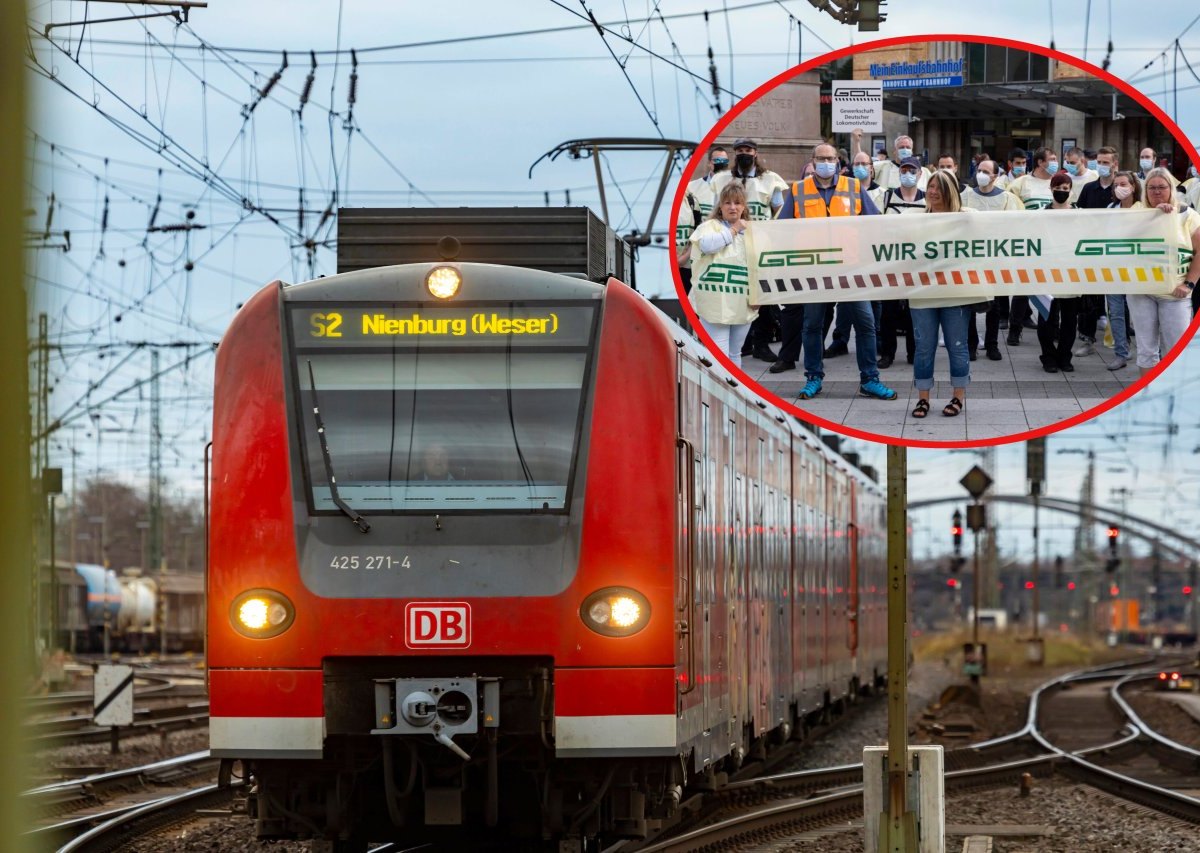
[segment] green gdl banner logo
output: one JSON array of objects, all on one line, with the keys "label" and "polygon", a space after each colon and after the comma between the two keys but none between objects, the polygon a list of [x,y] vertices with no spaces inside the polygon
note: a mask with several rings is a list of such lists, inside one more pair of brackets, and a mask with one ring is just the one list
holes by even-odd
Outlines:
[{"label": "green gdl banner logo", "polygon": [[1078,242],[1075,251],[1075,255],[1084,256],[1120,256],[1143,255],[1166,255],[1165,240],[1160,238],[1130,239],[1083,239]]},{"label": "green gdl banner logo", "polygon": [[768,267],[843,264],[841,257],[832,257],[841,254],[843,248],[837,247],[829,248],[783,250],[764,252],[760,254],[758,264],[760,268]]}]

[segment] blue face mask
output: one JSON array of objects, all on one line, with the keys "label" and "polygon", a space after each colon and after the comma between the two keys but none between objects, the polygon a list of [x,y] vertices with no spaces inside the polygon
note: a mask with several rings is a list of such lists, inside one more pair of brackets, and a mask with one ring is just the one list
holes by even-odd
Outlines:
[{"label": "blue face mask", "polygon": [[1111,166],[1103,164],[1098,164],[1096,168],[1097,173],[1101,177],[1109,177],[1111,173]]},{"label": "blue face mask", "polygon": [[1098,162],[1095,160],[1088,160],[1087,165],[1088,169],[1095,171],[1098,169]]},{"label": "blue face mask", "polygon": [[1154,162],[1152,159],[1140,159],[1139,162],[1142,171],[1146,172],[1153,168]]},{"label": "blue face mask", "polygon": [[716,158],[712,161],[713,163],[714,171],[718,171],[727,168],[729,163],[728,158]]},{"label": "blue face mask", "polygon": [[898,148],[897,151],[898,158],[902,160],[913,155],[913,149],[909,148]]},{"label": "blue face mask", "polygon": [[910,188],[916,186],[917,182],[917,175],[913,172],[904,172],[902,171],[899,177],[900,183],[903,187]]},{"label": "blue face mask", "polygon": [[1047,163],[1045,169],[1050,175],[1054,175],[1059,170],[1059,165],[1057,161],[1051,161]]},{"label": "blue face mask", "polygon": [[1077,163],[1066,163],[1065,166],[1067,173],[1073,176],[1077,176],[1079,173],[1079,169]]},{"label": "blue face mask", "polygon": [[853,168],[853,173],[856,178],[862,181],[868,180],[869,174],[869,167],[865,165],[855,165]]},{"label": "blue face mask", "polygon": [[815,171],[818,176],[824,179],[832,178],[837,173],[838,167],[837,163],[819,162],[815,164]]},{"label": "blue face mask", "polygon": [[1011,170],[1011,174],[1015,177],[1018,177],[1024,175],[1026,166],[1022,165],[1018,166],[1014,165]]}]

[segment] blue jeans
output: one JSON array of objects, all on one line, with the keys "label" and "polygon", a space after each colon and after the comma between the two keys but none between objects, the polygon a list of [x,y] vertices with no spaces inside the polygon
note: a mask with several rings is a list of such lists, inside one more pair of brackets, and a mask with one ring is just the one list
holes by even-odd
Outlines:
[{"label": "blue jeans", "polygon": [[953,388],[966,388],[970,381],[970,365],[967,339],[969,322],[973,313],[973,306],[930,308],[918,308],[910,301],[910,305],[915,341],[914,366],[914,384],[919,391],[933,388],[934,362],[938,344],[938,330],[940,325],[945,341],[950,364],[950,377]]},{"label": "blue jeans", "polygon": [[[838,303],[832,338],[834,343],[848,343],[851,324],[854,317],[853,306],[860,303]],[[870,304],[872,308],[875,327],[877,331],[881,328],[882,302],[873,300]]]},{"label": "blue jeans", "polygon": [[[857,301],[839,304],[839,312],[851,318],[855,329],[856,357],[860,374],[860,385],[878,378],[876,330],[875,317],[870,302]],[[803,328],[803,358],[806,378],[823,378],[824,320],[826,304],[809,303],[805,305]]]},{"label": "blue jeans", "polygon": [[1123,294],[1111,294],[1106,296],[1107,310],[1109,321],[1109,326],[1112,332],[1114,343],[1114,354],[1120,359],[1128,359],[1130,354],[1126,320],[1126,300]]}]

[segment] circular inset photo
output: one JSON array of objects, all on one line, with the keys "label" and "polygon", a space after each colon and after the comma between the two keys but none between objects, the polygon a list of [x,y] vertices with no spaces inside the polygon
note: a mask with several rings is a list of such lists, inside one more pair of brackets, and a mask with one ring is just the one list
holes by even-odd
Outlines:
[{"label": "circular inset photo", "polygon": [[701,340],[737,375],[804,420],[861,438],[919,446],[990,444],[1032,437],[1079,423],[1137,393],[1180,352],[1193,333],[1200,265],[1200,187],[1188,140],[1158,107],[1122,81],[1080,59],[1013,40],[932,36],[878,41],[823,56],[766,82],[719,121],[697,149],[675,194],[677,285],[686,314]]}]

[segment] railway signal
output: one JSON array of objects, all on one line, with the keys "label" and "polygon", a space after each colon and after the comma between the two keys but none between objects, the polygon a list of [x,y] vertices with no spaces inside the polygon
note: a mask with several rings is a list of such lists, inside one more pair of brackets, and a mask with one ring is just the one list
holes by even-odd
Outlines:
[{"label": "railway signal", "polygon": [[1063,569],[1064,571],[1064,558],[1059,554],[1055,559],[1054,570],[1054,581],[1056,589],[1062,589],[1064,584]]},{"label": "railway signal", "polygon": [[954,552],[956,556],[961,553],[963,534],[963,519],[961,511],[956,509],[952,516],[952,523],[951,530]]},{"label": "railway signal", "polygon": [[1120,530],[1118,526],[1114,525],[1110,525],[1107,529],[1109,556],[1106,562],[1105,569],[1107,573],[1111,574],[1116,572],[1120,564],[1120,560],[1118,550]]}]

